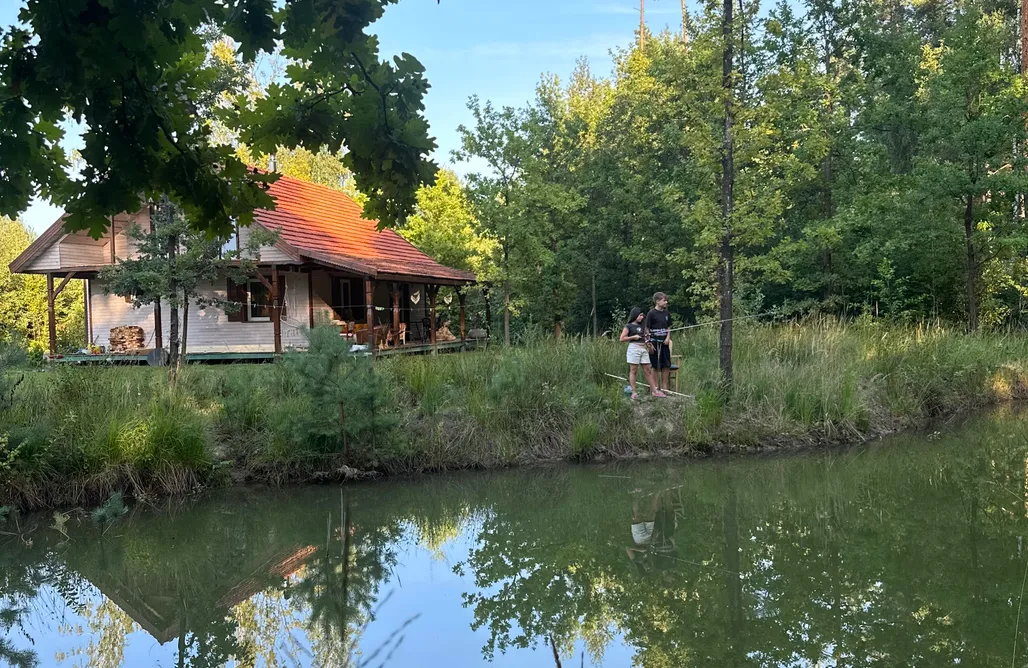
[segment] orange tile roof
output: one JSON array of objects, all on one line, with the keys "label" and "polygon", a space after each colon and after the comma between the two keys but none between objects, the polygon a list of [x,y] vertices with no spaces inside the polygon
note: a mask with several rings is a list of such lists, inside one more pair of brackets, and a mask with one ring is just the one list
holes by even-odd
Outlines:
[{"label": "orange tile roof", "polygon": [[420,277],[462,282],[475,281],[472,273],[440,265],[391,229],[379,231],[376,222],[364,219],[360,206],[344,193],[327,187],[282,175],[270,188],[269,193],[276,201],[276,210],[255,210],[255,221],[269,230],[280,230],[281,239],[301,256],[317,261],[331,262],[334,258],[341,267],[400,277]]}]

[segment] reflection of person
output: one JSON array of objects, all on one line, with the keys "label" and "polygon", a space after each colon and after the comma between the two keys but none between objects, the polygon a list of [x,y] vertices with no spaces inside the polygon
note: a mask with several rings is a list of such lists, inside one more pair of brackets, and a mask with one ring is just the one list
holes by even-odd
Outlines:
[{"label": "reflection of person", "polygon": [[642,498],[637,497],[633,501],[631,530],[633,546],[626,548],[628,558],[642,567],[647,568],[648,557],[672,556],[677,548],[674,536],[677,525],[677,516],[672,503],[665,499],[666,492],[658,492]]},{"label": "reflection of person", "polygon": [[643,320],[645,316],[641,308],[635,307],[631,310],[628,322],[623,329],[619,341],[628,343],[627,360],[629,367],[629,384],[632,392],[631,396],[633,400],[638,398],[636,387],[637,373],[641,365],[646,379],[650,386],[650,391],[654,396],[661,397],[665,396],[656,386],[651,369],[648,351],[644,343]]}]

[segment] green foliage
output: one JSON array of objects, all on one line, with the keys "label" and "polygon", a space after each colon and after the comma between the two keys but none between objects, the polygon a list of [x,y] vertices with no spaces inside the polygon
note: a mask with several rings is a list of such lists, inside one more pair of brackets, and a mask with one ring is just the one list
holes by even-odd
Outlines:
[{"label": "green foliage", "polygon": [[489,281],[494,275],[493,265],[496,243],[494,239],[485,235],[475,214],[459,179],[451,170],[440,170],[433,185],[423,187],[417,192],[417,210],[397,232],[421,250],[444,265],[473,272],[480,281]]},{"label": "green foliage", "polygon": [[[910,324],[930,318],[976,325],[1023,325],[1028,282],[1028,240],[1023,230],[1028,103],[1020,62],[1016,7],[977,2],[931,11],[913,4],[836,3],[808,0],[798,5],[780,2],[765,14],[754,3],[740,6],[732,34],[738,63],[733,81],[734,109],[735,210],[726,231],[721,210],[722,60],[724,43],[718,7],[710,6],[690,19],[688,42],[673,34],[649,35],[644,44],[614,53],[614,75],[604,80],[579,64],[567,82],[543,76],[533,102],[521,108],[499,108],[473,97],[468,103],[474,122],[459,129],[463,146],[454,156],[484,167],[466,178],[465,192],[483,231],[496,241],[495,276],[509,298],[514,335],[533,329],[586,332],[619,326],[614,312],[647,305],[654,290],[669,292],[674,316],[681,322],[715,313],[715,259],[727,231],[734,250],[736,315],[764,313],[858,315]],[[426,252],[455,262],[471,250],[470,240],[444,246],[423,239]],[[456,226],[463,216],[456,210],[439,217]]]},{"label": "green foliage", "polygon": [[[312,151],[346,149],[345,162],[369,197],[367,215],[391,225],[413,210],[417,186],[431,181],[436,169],[427,156],[434,147],[423,114],[423,98],[428,86],[422,65],[409,53],[381,61],[376,37],[364,31],[383,14],[387,0],[358,0],[340,8],[334,3],[288,3],[280,8],[264,0],[229,6],[218,0],[178,3],[150,0],[126,4],[87,0],[70,5],[57,0],[34,0],[23,5],[19,24],[5,29],[0,48],[0,126],[6,139],[0,157],[9,172],[0,187],[0,212],[12,216],[25,209],[33,196],[41,195],[68,210],[68,230],[88,229],[98,237],[116,213],[139,210],[144,202],[166,195],[182,208],[193,226],[220,235],[230,234],[236,222],[250,224],[254,208],[274,205],[264,189],[275,177],[250,170],[221,139],[220,126],[260,153],[300,146]],[[233,54],[245,71],[253,68],[260,54],[279,49],[290,64],[283,77],[256,97],[229,74],[224,58],[210,57],[209,46],[223,34],[233,38]],[[86,124],[80,178],[71,179],[60,143],[65,113]],[[237,89],[231,103],[220,103],[215,91],[224,86]]]},{"label": "green foliage", "polygon": [[389,396],[389,388],[368,357],[351,353],[351,344],[340,336],[335,327],[323,326],[310,331],[308,349],[304,352],[291,351],[282,361],[281,376],[288,399],[279,406],[283,409],[271,418],[290,446],[288,457],[293,457],[302,452],[318,454],[342,454],[347,463],[355,463],[361,466],[375,466],[383,459],[394,455],[395,437],[393,430],[399,421]]},{"label": "green foliage", "polygon": [[[19,221],[0,216],[0,344],[15,342],[36,353],[48,352],[48,331],[46,278],[40,275],[11,274],[9,264],[28,247],[33,240],[33,234]],[[82,346],[85,339],[83,281],[72,280],[58,296],[55,302],[55,310],[59,351],[76,350]]]},{"label": "green foliage", "polygon": [[96,524],[102,526],[109,526],[112,522],[125,515],[128,511],[121,492],[116,492],[102,505],[93,510],[90,514],[91,520]]},{"label": "green foliage", "polygon": [[0,503],[32,506],[95,504],[119,490],[128,496],[180,493],[200,484],[214,484],[225,467],[238,478],[280,482],[329,477],[345,478],[360,470],[404,474],[436,469],[500,466],[541,461],[645,456],[777,443],[842,443],[913,425],[930,418],[1028,395],[1028,340],[1021,336],[990,333],[969,334],[939,327],[899,327],[875,323],[845,326],[828,318],[780,327],[741,324],[737,336],[736,390],[730,399],[719,389],[715,329],[695,329],[675,340],[674,353],[681,357],[677,390],[694,398],[627,400],[622,391],[625,373],[624,347],[610,341],[533,339],[513,348],[494,347],[470,354],[369,359],[358,354],[331,327],[313,330],[309,353],[292,352],[274,365],[193,366],[170,388],[157,368],[58,368],[27,374],[10,407],[0,412],[2,478]]}]

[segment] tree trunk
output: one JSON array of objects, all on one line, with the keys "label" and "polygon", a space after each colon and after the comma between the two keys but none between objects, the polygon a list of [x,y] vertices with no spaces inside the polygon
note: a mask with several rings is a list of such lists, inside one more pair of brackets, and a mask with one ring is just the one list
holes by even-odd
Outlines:
[{"label": "tree trunk", "polygon": [[186,362],[187,352],[188,323],[189,301],[188,296],[184,294],[183,305],[182,323],[181,334],[181,351],[178,360],[179,371]]},{"label": "tree trunk", "polygon": [[719,252],[718,298],[720,323],[719,342],[719,364],[724,389],[730,395],[733,381],[733,300],[734,254],[732,228],[734,176],[733,135],[733,99],[734,95],[733,80],[733,0],[724,0],[722,23],[723,51],[722,93],[724,97],[724,116],[721,163],[722,234]]},{"label": "tree trunk", "polygon": [[[169,366],[173,382],[177,374],[180,345],[179,312],[177,300],[177,284],[173,278],[169,286],[170,306],[169,356]],[[167,239],[167,251],[169,264],[173,273],[177,253],[178,241],[177,235],[169,235]]]},{"label": "tree trunk", "polygon": [[682,26],[682,40],[684,45],[688,45],[689,38],[688,29],[688,16],[686,6],[686,0],[681,0]]},{"label": "tree trunk", "polygon": [[[1021,0],[1020,7],[1020,24],[1019,39],[1021,52],[1020,55],[1020,75],[1028,81],[1028,0]],[[1015,224],[1020,219],[1025,219],[1025,193],[1019,193],[1015,198]],[[1022,147],[1017,144],[1019,144],[1015,139],[1015,160],[1020,155]],[[1028,115],[1025,115],[1023,122],[1028,126]]]},{"label": "tree trunk", "polygon": [[592,317],[593,337],[599,337],[598,326],[598,319],[596,293],[596,277],[595,266],[592,273],[592,280],[591,284],[592,290]]},{"label": "tree trunk", "polygon": [[1028,78],[1028,0],[1021,0],[1020,7],[1020,34],[1021,56],[1020,63],[1022,76]]},{"label": "tree trunk", "polygon": [[[826,138],[828,145],[828,150],[822,162],[822,175],[824,180],[823,201],[823,215],[826,220],[830,220],[834,214],[834,204],[832,187],[834,176],[832,151],[833,147],[833,134],[828,130]],[[823,267],[823,301],[827,304],[832,292],[831,277],[832,255],[831,250],[826,247],[823,251],[822,257]],[[824,42],[824,65],[826,75],[831,76],[833,71],[831,59],[832,47],[827,33]],[[830,123],[834,111],[834,101],[829,93],[826,108],[827,118]]]},{"label": "tree trunk", "polygon": [[487,287],[482,289],[485,309],[485,319],[487,336],[491,339],[492,323],[492,319],[491,302],[489,294],[489,288]]},{"label": "tree trunk", "polygon": [[640,49],[644,48],[645,38],[645,22],[644,18],[645,10],[645,0],[640,0],[640,16],[639,39],[639,47]]},{"label": "tree trunk", "polygon": [[975,332],[978,328],[978,319],[977,274],[978,269],[973,237],[974,227],[973,209],[974,205],[974,197],[969,194],[965,199],[964,225],[966,252],[965,296],[967,304],[966,309],[968,321],[968,329]]},{"label": "tree trunk", "polygon": [[159,351],[158,353],[163,359],[163,353],[161,352],[164,348],[163,333],[162,310],[162,303],[159,296],[154,303],[154,336],[155,348]]},{"label": "tree trunk", "polygon": [[506,346],[510,346],[511,339],[510,338],[510,288],[509,281],[505,280],[504,285],[504,340]]},{"label": "tree trunk", "polygon": [[[554,317],[554,327],[555,339],[560,339],[561,335],[561,326],[562,316],[559,312],[555,312]],[[559,297],[559,292],[557,288],[553,288],[553,293],[555,306],[557,304]]]}]

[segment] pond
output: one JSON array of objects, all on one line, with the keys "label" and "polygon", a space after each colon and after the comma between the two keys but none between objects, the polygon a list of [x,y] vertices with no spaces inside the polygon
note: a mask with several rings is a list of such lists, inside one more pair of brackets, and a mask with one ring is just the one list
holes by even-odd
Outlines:
[{"label": "pond", "polygon": [[1008,411],[852,449],[702,461],[665,461],[603,466],[556,467],[430,477],[418,481],[268,490],[232,489],[185,501],[136,506],[115,522],[100,527],[83,513],[62,523],[51,514],[8,519],[0,531],[0,663],[29,666],[594,666],[1028,666],[1028,605],[1021,605],[1028,573],[1027,422]]}]

